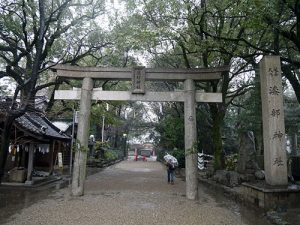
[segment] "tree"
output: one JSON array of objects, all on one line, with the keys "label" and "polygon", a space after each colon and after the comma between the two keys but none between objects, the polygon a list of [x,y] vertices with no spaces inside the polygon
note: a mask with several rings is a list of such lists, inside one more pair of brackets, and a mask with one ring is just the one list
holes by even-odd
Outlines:
[{"label": "tree", "polygon": [[184,150],[184,125],[183,108],[183,104],[173,103],[163,103],[165,104],[160,104],[159,108],[161,109],[161,113],[160,111],[159,116],[158,122],[155,126],[155,128],[156,132],[160,134],[158,138],[158,140],[156,140],[163,149],[171,150],[175,148],[182,150]]},{"label": "tree", "polygon": [[255,10],[259,12],[259,16],[255,18],[251,17],[252,20],[256,21],[260,18],[264,25],[266,34],[268,32],[272,34],[272,38],[268,39],[272,48],[267,48],[263,45],[259,45],[255,48],[259,48],[263,54],[271,54],[280,55],[282,63],[282,67],[283,75],[288,79],[292,86],[294,90],[299,103],[300,103],[300,86],[299,73],[300,63],[299,59],[300,51],[300,3],[298,0],[291,0],[267,1],[256,1],[255,6]]},{"label": "tree", "polygon": [[293,146],[292,149],[296,149],[298,143],[296,143],[298,138],[299,127],[300,121],[300,107],[296,97],[295,97],[294,93],[292,93],[288,88],[287,93],[284,97],[284,107],[285,121],[285,125],[286,133],[291,142],[292,146]]},{"label": "tree", "polygon": [[[29,110],[34,110],[34,98],[37,92],[42,89],[61,82],[57,80],[47,83],[42,83],[42,77],[51,64],[55,62],[75,64],[79,60],[106,46],[108,42],[100,42],[100,39],[95,40],[89,39],[92,33],[98,31],[97,27],[91,26],[95,24],[94,19],[98,17],[104,13],[104,1],[100,0],[95,1],[91,0],[81,1],[62,0],[58,1],[26,0],[9,0],[0,3],[0,58],[4,61],[5,69],[0,71],[0,78],[5,77],[12,77],[17,84],[12,103],[6,113],[6,118],[2,132],[1,140],[0,159],[0,176],[2,176],[8,150],[10,135],[10,129],[15,119]],[[21,98],[20,104],[15,103],[19,93]]]},{"label": "tree", "polygon": [[[256,57],[263,55],[279,55],[281,59],[283,75],[289,80],[294,90],[299,103],[300,103],[300,89],[299,72],[300,63],[299,59],[300,47],[300,18],[299,14],[300,8],[300,2],[297,0],[264,0],[260,1],[231,1],[231,4],[227,4],[227,7],[223,8],[223,16],[210,10],[205,13],[211,17],[220,18],[221,20],[230,19],[235,26],[239,31],[239,36],[234,36],[212,32],[204,26],[202,31],[208,36],[216,40],[220,43],[226,45],[234,45],[239,47],[246,47],[250,52],[254,52]],[[215,3],[218,8],[222,8],[221,2]],[[237,19],[240,23],[236,24],[232,21]],[[223,6],[227,3],[223,1]]]},{"label": "tree", "polygon": [[13,88],[11,79],[1,79],[0,93],[0,97],[5,96],[10,94]]},{"label": "tree", "polygon": [[241,3],[237,1],[188,1],[174,0],[166,2],[149,0],[145,1],[137,1],[131,1],[129,7],[132,7],[133,19],[137,22],[134,26],[139,28],[143,34],[136,38],[148,36],[144,45],[149,52],[158,63],[161,66],[193,68],[200,67],[211,67],[232,65],[232,72],[226,72],[222,74],[223,79],[219,82],[203,83],[198,83],[196,88],[211,92],[221,92],[223,95],[223,104],[208,104],[211,120],[211,134],[213,138],[212,142],[215,156],[215,168],[217,169],[221,167],[220,159],[222,146],[221,132],[227,108],[233,101],[237,97],[248,91],[251,86],[250,79],[236,79],[251,68],[249,65],[257,54],[255,49],[250,51],[246,45],[232,42],[226,42],[218,37],[227,37],[234,40],[239,39],[244,33],[243,23],[245,18],[239,15],[239,7],[246,7],[246,2]]}]

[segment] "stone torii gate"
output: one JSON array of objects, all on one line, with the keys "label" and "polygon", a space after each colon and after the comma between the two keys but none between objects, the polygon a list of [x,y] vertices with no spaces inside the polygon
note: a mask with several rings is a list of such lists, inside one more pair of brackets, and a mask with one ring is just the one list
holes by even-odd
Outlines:
[{"label": "stone torii gate", "polygon": [[[57,76],[72,79],[83,79],[81,90],[59,90],[55,91],[55,99],[74,100],[80,100],[80,108],[77,138],[81,146],[87,148],[88,144],[88,137],[91,102],[93,100],[104,100],[111,101],[115,100],[122,101],[157,101],[162,102],[167,101],[180,102],[184,102],[185,145],[186,179],[186,195],[188,199],[197,199],[198,186],[197,175],[197,151],[196,144],[197,140],[196,127],[196,102],[209,102],[213,103],[222,102],[222,94],[218,93],[203,93],[195,90],[195,86],[194,81],[211,81],[221,79],[221,73],[229,70],[229,67],[224,67],[205,69],[152,69],[143,67],[127,68],[107,68],[83,67],[64,65],[58,65],[51,68]],[[76,151],[75,156],[72,184],[72,194],[76,196],[83,195],[86,172],[86,161],[87,155],[85,151]],[[132,80],[132,91],[113,91],[93,90],[93,79],[108,80]],[[184,82],[184,90],[171,92],[149,92],[145,90],[145,81],[171,81]],[[75,176],[80,173],[79,177]]]}]

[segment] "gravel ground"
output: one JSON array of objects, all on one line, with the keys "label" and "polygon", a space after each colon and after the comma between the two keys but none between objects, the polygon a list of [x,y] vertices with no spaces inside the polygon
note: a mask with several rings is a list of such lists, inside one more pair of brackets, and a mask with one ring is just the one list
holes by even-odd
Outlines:
[{"label": "gravel ground", "polygon": [[18,224],[27,225],[75,225],[79,224],[88,225],[122,225],[157,224],[166,225],[170,224],[175,225],[192,225],[196,224],[207,225],[235,225],[251,224],[233,210],[217,202],[214,198],[203,191],[199,189],[199,200],[195,201],[187,200],[185,196],[185,182],[178,178],[173,185],[168,184],[166,180],[166,172],[164,166],[157,162],[142,162],[125,161],[107,168],[96,174],[89,176],[85,184],[85,195],[81,197],[71,197],[69,188],[62,189],[52,194],[46,199],[40,201],[24,209],[18,214],[14,215],[6,225]]}]

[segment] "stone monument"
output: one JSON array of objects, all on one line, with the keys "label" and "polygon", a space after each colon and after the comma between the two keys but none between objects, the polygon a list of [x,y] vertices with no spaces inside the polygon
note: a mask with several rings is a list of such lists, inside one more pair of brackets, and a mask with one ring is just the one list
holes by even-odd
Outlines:
[{"label": "stone monument", "polygon": [[256,158],[256,151],[255,144],[254,135],[252,131],[246,131],[241,133],[240,137],[239,154],[239,159],[237,165],[237,172],[241,174],[248,175],[253,175],[253,178],[262,179],[264,179],[264,174],[261,170],[261,169],[258,165]]},{"label": "stone monument", "polygon": [[265,56],[260,63],[261,98],[262,100],[263,134],[264,150],[264,166],[266,183],[270,185],[287,185],[288,181],[287,170],[287,161],[285,145],[286,145],[285,136],[284,114],[283,107],[283,100],[282,81],[280,60],[280,56]]}]

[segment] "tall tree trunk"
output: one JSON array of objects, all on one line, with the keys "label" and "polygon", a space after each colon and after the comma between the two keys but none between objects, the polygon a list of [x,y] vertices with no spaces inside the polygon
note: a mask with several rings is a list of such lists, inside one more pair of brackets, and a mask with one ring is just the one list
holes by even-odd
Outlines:
[{"label": "tall tree trunk", "polygon": [[8,116],[5,121],[1,138],[0,155],[0,184],[2,181],[3,177],[6,163],[7,157],[10,141],[11,129],[15,118],[12,116]]},{"label": "tall tree trunk", "polygon": [[218,106],[217,104],[212,104],[210,108],[212,120],[213,120],[212,133],[213,144],[214,158],[214,169],[216,170],[223,169],[224,166],[222,160],[222,142],[221,129],[223,122],[223,121],[225,114],[223,110],[221,111]]},{"label": "tall tree trunk", "polygon": [[300,84],[298,78],[296,76],[295,72],[292,71],[290,66],[288,66],[282,65],[282,67],[283,75],[288,79],[294,90],[297,100],[299,103],[300,105]]},{"label": "tall tree trunk", "polygon": [[256,117],[255,122],[255,126],[253,131],[255,136],[256,152],[257,155],[263,155],[263,147],[262,120],[262,114],[261,97],[260,78],[259,74],[259,70],[258,63],[257,65],[254,61],[252,64],[254,66],[255,72],[255,76],[254,80],[255,84],[254,94],[256,97],[254,108],[254,116]]}]

